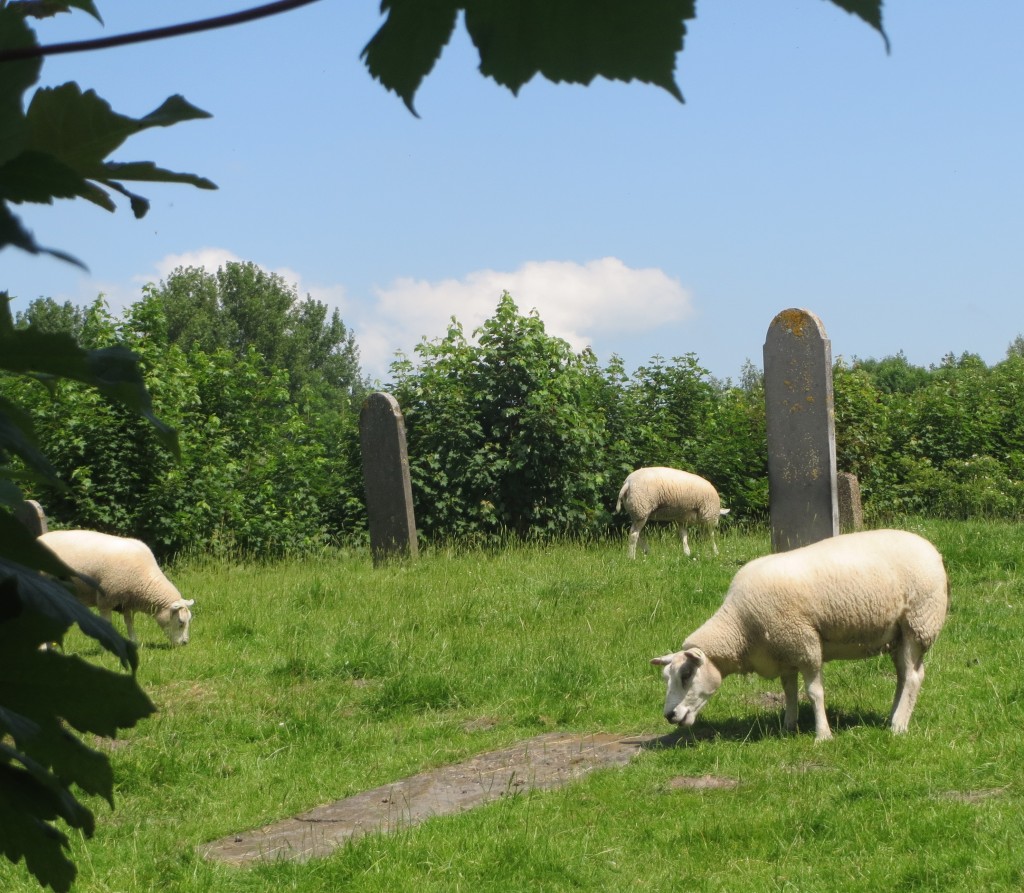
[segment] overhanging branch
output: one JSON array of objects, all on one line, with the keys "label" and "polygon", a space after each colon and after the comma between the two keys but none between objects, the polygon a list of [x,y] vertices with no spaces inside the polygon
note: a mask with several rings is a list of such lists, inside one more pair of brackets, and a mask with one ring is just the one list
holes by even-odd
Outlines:
[{"label": "overhanging branch", "polygon": [[313,3],[318,0],[277,0],[270,3],[250,9],[197,21],[97,39],[16,48],[0,51],[0,62],[95,50],[151,41],[226,27],[270,16]]}]

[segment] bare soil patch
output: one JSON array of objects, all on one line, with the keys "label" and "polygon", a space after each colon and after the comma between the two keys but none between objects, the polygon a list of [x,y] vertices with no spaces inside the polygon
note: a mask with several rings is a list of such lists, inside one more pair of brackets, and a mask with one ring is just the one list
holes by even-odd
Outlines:
[{"label": "bare soil patch", "polygon": [[974,804],[982,802],[991,798],[1001,796],[1011,787],[1007,785],[999,788],[997,788],[963,791],[951,791],[945,792],[942,796],[948,799],[956,800],[965,803]]},{"label": "bare soil patch", "polygon": [[[509,748],[479,755],[464,762],[432,770],[322,806],[295,817],[206,844],[199,850],[205,858],[240,865],[277,859],[304,861],[328,854],[347,841],[372,833],[386,833],[417,824],[431,817],[457,813],[494,800],[530,790],[558,788],[598,768],[626,765],[641,750],[674,743],[674,737],[626,737],[603,733],[591,735],[548,733],[519,743]],[[714,780],[710,776],[691,781],[691,787],[734,787],[733,779]]]},{"label": "bare soil patch", "polygon": [[671,790],[710,790],[733,789],[740,785],[737,779],[721,776],[706,775],[698,777],[681,776],[670,780],[667,786]]}]

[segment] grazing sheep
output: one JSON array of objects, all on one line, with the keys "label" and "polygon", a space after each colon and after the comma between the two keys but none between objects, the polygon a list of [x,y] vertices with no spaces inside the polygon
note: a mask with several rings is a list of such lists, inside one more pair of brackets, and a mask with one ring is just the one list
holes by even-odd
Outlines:
[{"label": "grazing sheep", "polygon": [[669,722],[688,727],[728,674],[755,672],[766,678],[781,677],[786,700],[784,719],[786,729],[795,730],[798,711],[798,671],[802,676],[814,710],[816,740],[831,738],[824,703],[822,665],[829,660],[867,658],[888,651],[896,667],[897,686],[889,723],[894,734],[906,731],[924,676],[923,657],[939,635],[945,619],[949,598],[948,582],[941,555],[929,541],[906,531],[878,530],[840,535],[805,547],[752,560],[737,572],[718,611],[686,639],[681,651],[652,659],[651,664],[661,666],[668,686],[663,714]]},{"label": "grazing sheep", "polygon": [[667,467],[644,467],[628,475],[618,495],[616,511],[625,510],[631,518],[628,552],[630,559],[635,558],[638,541],[646,555],[650,550],[642,531],[649,520],[676,521],[685,556],[691,556],[687,524],[699,524],[709,529],[714,555],[718,554],[715,532],[720,516],[728,513],[730,509],[722,509],[718,492],[711,483],[695,474]]},{"label": "grazing sheep", "polygon": [[174,645],[188,644],[193,600],[185,600],[161,571],[150,549],[142,541],[86,530],[62,530],[44,533],[38,538],[70,569],[88,578],[74,577],[73,582],[76,597],[85,605],[97,607],[101,615],[109,621],[113,610],[122,612],[129,639],[136,641],[132,615],[136,611],[152,615]]}]

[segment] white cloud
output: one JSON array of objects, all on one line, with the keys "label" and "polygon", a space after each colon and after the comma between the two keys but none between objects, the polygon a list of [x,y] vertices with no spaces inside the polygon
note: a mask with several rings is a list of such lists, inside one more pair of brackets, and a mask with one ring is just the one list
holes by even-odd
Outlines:
[{"label": "white cloud", "polygon": [[364,369],[369,375],[384,377],[389,363],[397,349],[409,353],[421,339],[443,336],[451,316],[458,318],[468,334],[492,314],[503,291],[508,291],[524,314],[536,308],[549,333],[565,339],[578,351],[605,335],[648,333],[668,323],[682,322],[693,314],[692,297],[679,281],[656,268],[632,269],[616,258],[608,257],[583,264],[558,261],[531,261],[512,272],[485,270],[471,272],[462,278],[433,282],[404,278],[377,290],[374,304],[355,309],[353,318],[345,320],[355,328]]},{"label": "white cloud", "polygon": [[[156,275],[163,280],[179,267],[189,267],[202,268],[210,273],[214,273],[221,267],[230,262],[238,262],[242,259],[227,249],[208,247],[185,253],[167,255],[156,263]],[[153,280],[152,274],[134,277],[141,285]]]}]

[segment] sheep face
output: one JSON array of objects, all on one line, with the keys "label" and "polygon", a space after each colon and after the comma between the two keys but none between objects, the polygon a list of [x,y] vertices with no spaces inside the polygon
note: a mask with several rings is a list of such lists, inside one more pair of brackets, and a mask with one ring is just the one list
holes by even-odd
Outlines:
[{"label": "sheep face", "polygon": [[693,648],[652,659],[650,664],[662,667],[667,686],[664,715],[668,722],[682,726],[691,726],[702,708],[721,685],[722,677],[716,666],[700,649]]},{"label": "sheep face", "polygon": [[186,645],[189,641],[189,632],[192,615],[190,608],[194,604],[194,600],[179,599],[155,616],[157,621],[168,637],[172,645]]}]

